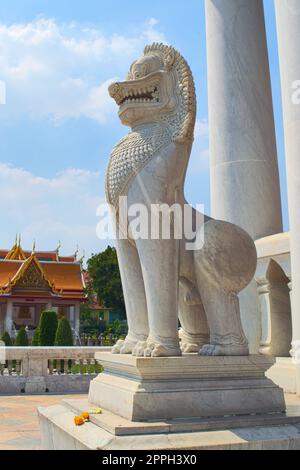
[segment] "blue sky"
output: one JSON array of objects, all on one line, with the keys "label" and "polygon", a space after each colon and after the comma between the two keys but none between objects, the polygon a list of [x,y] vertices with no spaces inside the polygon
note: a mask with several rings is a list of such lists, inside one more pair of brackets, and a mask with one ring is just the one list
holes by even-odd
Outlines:
[{"label": "blue sky", "polygon": [[[186,195],[191,204],[203,203],[209,214],[209,159],[204,0],[152,0],[151,4],[140,0],[116,0],[112,2],[100,0],[0,0],[0,79],[7,83],[7,104],[0,107],[0,183],[2,200],[1,233],[0,245],[7,247],[11,245],[17,233],[21,232],[24,246],[30,247],[34,238],[39,249],[54,249],[60,239],[63,253],[74,252],[77,244],[89,254],[101,250],[106,244],[96,238],[96,208],[104,197],[104,175],[110,150],[127,130],[119,124],[116,107],[107,94],[108,83],[115,79],[124,77],[131,62],[141,54],[145,44],[155,41],[164,41],[175,46],[187,59],[193,71],[197,89],[198,111],[195,143],[186,180]],[[274,102],[285,229],[288,229],[284,152],[281,110],[280,83],[273,0],[265,0],[265,9]]]}]

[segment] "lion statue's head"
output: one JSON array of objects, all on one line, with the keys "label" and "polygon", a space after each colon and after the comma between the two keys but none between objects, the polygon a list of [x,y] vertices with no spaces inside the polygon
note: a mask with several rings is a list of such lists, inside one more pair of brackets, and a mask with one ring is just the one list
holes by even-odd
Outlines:
[{"label": "lion statue's head", "polygon": [[132,127],[145,123],[162,120],[170,125],[174,140],[181,142],[193,138],[196,110],[196,102],[194,82],[191,71],[186,61],[173,47],[155,43],[145,48],[143,56],[132,64],[126,81],[114,83],[109,87],[110,96],[114,99],[119,107],[119,116],[123,124]]}]

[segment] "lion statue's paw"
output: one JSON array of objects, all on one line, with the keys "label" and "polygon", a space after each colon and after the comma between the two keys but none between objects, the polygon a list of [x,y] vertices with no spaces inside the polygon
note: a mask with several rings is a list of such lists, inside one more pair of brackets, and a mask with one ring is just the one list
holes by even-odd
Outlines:
[{"label": "lion statue's paw", "polygon": [[249,355],[248,345],[224,345],[212,344],[208,344],[206,345],[205,345],[200,349],[199,354],[203,356],[245,356]]},{"label": "lion statue's paw", "polygon": [[135,342],[134,344],[126,339],[124,340],[118,340],[114,347],[112,349],[112,354],[131,354],[135,346]]},{"label": "lion statue's paw", "polygon": [[123,346],[124,342],[124,340],[118,340],[116,344],[113,347],[111,352],[113,353],[111,354],[120,354],[121,347]]},{"label": "lion statue's paw", "polygon": [[138,342],[135,346],[132,352],[132,355],[137,357],[141,357],[144,356],[144,352],[147,346],[147,342],[145,341],[138,341]]},{"label": "lion statue's paw", "polygon": [[147,342],[146,348],[144,350],[144,356],[147,357],[168,357],[181,356],[181,351],[179,347],[177,349],[175,348],[170,348],[159,343],[155,342]]},{"label": "lion statue's paw", "polygon": [[199,345],[195,343],[188,343],[182,342],[181,341],[180,346],[182,352],[187,354],[188,353],[198,353],[199,349]]}]

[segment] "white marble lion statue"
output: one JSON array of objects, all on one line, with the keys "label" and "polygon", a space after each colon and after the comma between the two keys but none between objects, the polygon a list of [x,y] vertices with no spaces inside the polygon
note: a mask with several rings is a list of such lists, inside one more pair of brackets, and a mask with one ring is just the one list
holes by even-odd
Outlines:
[{"label": "white marble lion statue", "polygon": [[[151,212],[151,207],[162,205],[170,208],[170,231],[174,233],[174,219],[171,208],[175,205],[184,208],[187,204],[184,195],[184,181],[193,141],[196,111],[195,87],[191,71],[185,59],[172,47],[161,44],[153,44],[145,48],[143,56],[132,64],[126,81],[112,84],[108,91],[119,107],[119,116],[122,123],[130,128],[130,132],[116,145],[111,154],[106,177],[106,191],[108,203],[114,208],[117,232],[117,251],[124,294],[129,330],[126,338],[117,342],[113,349],[114,353],[129,354],[148,357],[171,356],[198,352],[202,355],[249,355],[248,344],[241,324],[238,293],[248,285],[254,275],[257,257],[254,242],[244,230],[228,222],[214,220],[191,209],[193,220],[199,221],[195,238],[204,240],[200,248],[187,249],[187,237],[133,237],[129,210],[121,220],[120,201],[127,197],[127,205],[141,204]],[[178,317],[182,327],[178,331]]]}]

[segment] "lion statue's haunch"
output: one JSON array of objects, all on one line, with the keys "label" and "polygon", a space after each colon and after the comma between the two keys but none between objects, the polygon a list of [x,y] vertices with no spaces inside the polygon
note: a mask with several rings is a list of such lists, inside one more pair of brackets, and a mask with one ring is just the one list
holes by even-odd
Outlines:
[{"label": "lion statue's haunch", "polygon": [[[254,275],[256,264],[256,252],[254,243],[248,234],[235,225],[203,216],[191,208],[193,219],[202,221],[195,238],[202,236],[205,244],[195,250],[187,249],[187,240],[184,235],[180,240],[175,237],[134,237],[132,233],[130,212],[126,212],[126,218],[122,217],[119,205],[123,195],[127,197],[128,208],[137,203],[142,204],[151,212],[152,204],[185,207],[184,184],[186,170],[192,146],[196,111],[196,100],[193,78],[188,64],[174,48],[161,44],[154,44],[145,48],[144,55],[132,65],[126,81],[113,84],[109,87],[109,93],[118,105],[121,122],[131,128],[131,132],[116,145],[111,154],[106,178],[107,201],[113,206],[118,232],[117,249],[126,307],[129,330],[126,339],[118,341],[112,352],[140,356],[177,356],[189,352],[198,352],[203,355],[248,355],[248,344],[242,328],[237,294],[248,285]],[[170,217],[170,229],[174,232],[174,217]],[[182,328],[178,334],[178,315]],[[124,237],[125,227],[129,235]]]}]

